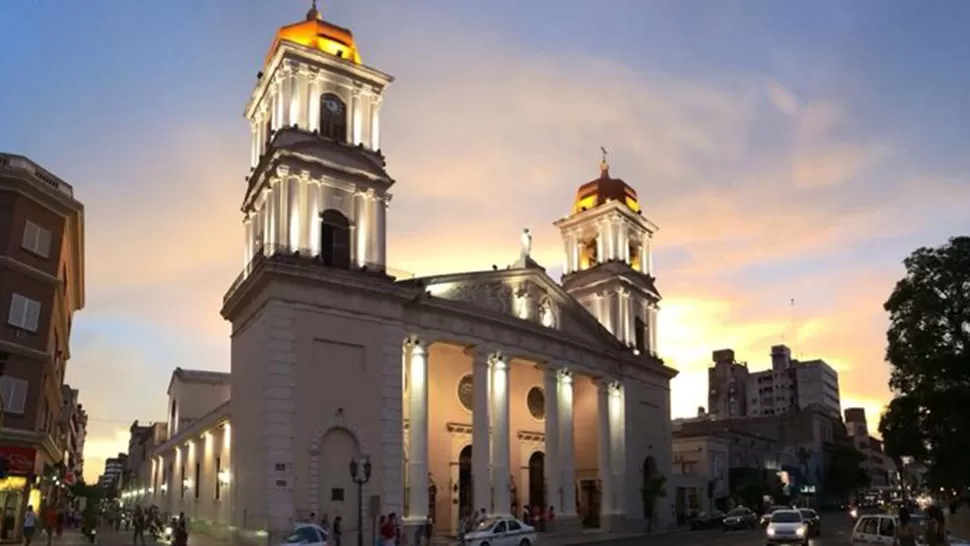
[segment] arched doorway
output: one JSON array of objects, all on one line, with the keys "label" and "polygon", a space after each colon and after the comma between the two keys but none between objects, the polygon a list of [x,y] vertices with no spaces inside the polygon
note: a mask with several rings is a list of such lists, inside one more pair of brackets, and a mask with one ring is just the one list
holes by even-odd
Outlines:
[{"label": "arched doorway", "polygon": [[360,455],[356,437],[347,429],[338,427],[328,431],[320,443],[320,452],[317,458],[317,473],[319,480],[318,515],[327,514],[332,519],[336,513],[344,515],[344,532],[356,531],[358,522],[356,517],[346,517],[356,513],[357,502],[357,488],[353,481],[349,471],[349,462]]},{"label": "arched doorway", "polygon": [[642,500],[643,504],[644,518],[647,522],[648,532],[652,532],[653,521],[656,516],[658,499],[664,496],[664,484],[660,478],[656,462],[653,456],[647,456],[643,462],[641,472],[642,476],[641,491]]},{"label": "arched doorway", "polygon": [[328,209],[321,214],[321,257],[325,265],[345,269],[350,269],[350,252],[351,248],[350,223],[346,216],[334,209]]},{"label": "arched doorway", "polygon": [[545,489],[544,464],[544,452],[537,451],[530,456],[528,463],[528,497],[531,507],[541,507],[544,511],[546,506]]},{"label": "arched doorway", "polygon": [[471,514],[473,510],[472,506],[473,502],[472,477],[472,448],[470,445],[463,448],[459,455],[459,491],[458,489],[459,518],[464,518]]}]

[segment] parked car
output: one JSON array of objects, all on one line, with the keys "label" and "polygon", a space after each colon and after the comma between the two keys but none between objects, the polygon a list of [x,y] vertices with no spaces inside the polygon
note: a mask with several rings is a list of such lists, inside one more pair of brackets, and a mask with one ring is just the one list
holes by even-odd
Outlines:
[{"label": "parked car", "polygon": [[531,546],[537,543],[537,534],[535,528],[514,517],[493,517],[483,521],[470,532],[465,534],[465,544],[469,546]]},{"label": "parked car", "polygon": [[711,529],[719,528],[722,524],[725,514],[717,509],[710,512],[700,512],[690,520],[690,526],[692,530]]},{"label": "parked car", "polygon": [[871,504],[864,504],[860,505],[855,505],[850,508],[849,513],[851,519],[855,524],[862,515],[869,515],[878,514],[882,511],[879,506]]},{"label": "parked car", "polygon": [[821,520],[819,515],[815,510],[806,508],[800,508],[799,510],[808,527],[808,532],[809,536],[820,536],[821,532]]},{"label": "parked car", "polygon": [[[870,544],[892,546],[894,542],[895,529],[898,524],[898,517],[890,514],[863,514],[859,518],[853,529],[851,538],[852,544]],[[911,523],[919,526],[920,530],[917,534],[917,545],[924,546],[923,532],[927,519],[923,514],[911,516]],[[948,544],[952,546],[970,546],[970,542],[954,536],[950,533],[948,537]]]},{"label": "parked car", "polygon": [[724,518],[722,524],[724,528],[728,530],[751,529],[755,529],[758,524],[758,517],[753,511],[745,507],[736,507],[728,512]]},{"label": "parked car", "polygon": [[283,539],[282,546],[328,546],[328,532],[318,525],[311,523],[298,523],[290,533]]},{"label": "parked car", "polygon": [[786,544],[799,544],[805,546],[809,546],[810,540],[808,533],[808,528],[799,510],[789,508],[772,512],[770,516],[770,520],[765,530],[765,542],[767,546]]}]

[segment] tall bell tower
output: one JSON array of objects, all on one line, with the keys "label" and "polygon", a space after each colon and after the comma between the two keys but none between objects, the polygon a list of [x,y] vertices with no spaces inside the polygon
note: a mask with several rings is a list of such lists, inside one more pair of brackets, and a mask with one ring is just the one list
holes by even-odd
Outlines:
[{"label": "tall bell tower", "polygon": [[245,231],[245,264],[249,264],[257,254],[295,253],[319,258],[325,265],[345,269],[384,270],[386,258],[386,209],[391,196],[388,191],[394,182],[385,170],[385,161],[380,149],[380,110],[383,94],[393,77],[364,65],[351,31],[324,21],[315,3],[304,20],[279,29],[265,58],[254,90],[244,112],[251,128],[251,167],[242,208]]},{"label": "tall bell tower", "polygon": [[565,264],[563,286],[621,342],[642,354],[657,355],[657,316],[661,297],[655,285],[651,254],[652,239],[658,228],[643,215],[635,190],[623,181],[610,176],[605,149],[598,178],[579,187],[571,215],[554,222],[561,232],[565,246]]}]

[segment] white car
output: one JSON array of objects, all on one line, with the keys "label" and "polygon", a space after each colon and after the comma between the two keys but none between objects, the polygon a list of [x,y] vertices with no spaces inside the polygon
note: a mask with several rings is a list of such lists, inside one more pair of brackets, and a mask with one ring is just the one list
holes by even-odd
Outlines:
[{"label": "white car", "polygon": [[[885,545],[890,546],[894,544],[894,532],[898,522],[898,517],[890,514],[873,514],[871,515],[862,515],[857,521],[852,533],[851,544],[862,544]],[[925,544],[922,539],[922,531],[925,527],[926,517],[921,514],[913,514],[910,522],[920,528],[917,538],[917,544],[921,546]],[[947,543],[954,546],[963,546],[970,545],[970,543],[950,535]]]},{"label": "white car", "polygon": [[514,517],[505,516],[503,517],[490,517],[481,522],[473,529],[465,534],[465,542],[467,546],[531,546],[537,544],[537,536],[535,528],[526,524]]},{"label": "white car", "polygon": [[806,546],[809,544],[809,539],[808,526],[800,511],[788,509],[790,510],[777,510],[771,513],[770,519],[765,531],[765,537],[766,545],[793,544],[800,544]]},{"label": "white car", "polygon": [[318,525],[311,523],[297,523],[292,532],[285,537],[281,546],[293,546],[297,545],[306,546],[327,546],[329,537],[327,531]]}]

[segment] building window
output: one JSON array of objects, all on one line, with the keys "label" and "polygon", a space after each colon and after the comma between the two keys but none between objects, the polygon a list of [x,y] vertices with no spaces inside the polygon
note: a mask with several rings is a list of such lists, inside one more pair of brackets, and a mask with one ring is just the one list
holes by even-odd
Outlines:
[{"label": "building window", "polygon": [[201,485],[200,479],[201,467],[201,463],[197,461],[195,464],[195,471],[194,482],[193,480],[195,498],[198,499],[200,495]]},{"label": "building window", "polygon": [[221,457],[217,456],[215,458],[215,499],[220,501],[221,493],[221,487],[220,478],[222,470],[221,467]]},{"label": "building window", "polygon": [[22,247],[32,253],[47,259],[50,255],[51,239],[51,232],[28,220],[25,224],[22,241]]},{"label": "building window", "polygon": [[540,321],[543,326],[551,328],[555,326],[555,316],[551,302],[547,299],[540,304],[540,309],[539,313],[540,317]]},{"label": "building window", "polygon": [[341,142],[347,141],[347,112],[345,104],[337,95],[329,93],[321,97],[320,135]]},{"label": "building window", "polygon": [[331,493],[331,500],[335,502],[344,502],[344,488],[332,488]]},{"label": "building window", "polygon": [[180,472],[181,479],[180,494],[180,498],[184,500],[186,487],[185,470],[185,464],[182,462]]},{"label": "building window", "polygon": [[8,323],[13,326],[31,332],[37,332],[41,307],[41,303],[16,293],[12,295],[8,318]]},{"label": "building window", "polygon": [[543,420],[545,415],[545,399],[544,392],[541,387],[534,386],[527,392],[527,407],[530,414],[535,420]]},{"label": "building window", "polygon": [[17,414],[23,414],[25,410],[28,391],[28,383],[26,380],[18,379],[7,376],[0,376],[0,394],[3,400],[3,408],[6,413]]},{"label": "building window", "polygon": [[634,319],[634,325],[635,347],[641,353],[646,353],[646,325],[644,320],[637,315]]},{"label": "building window", "polygon": [[350,223],[346,216],[334,209],[328,209],[321,214],[321,256],[325,265],[343,269],[350,269],[350,252],[351,248]]}]

